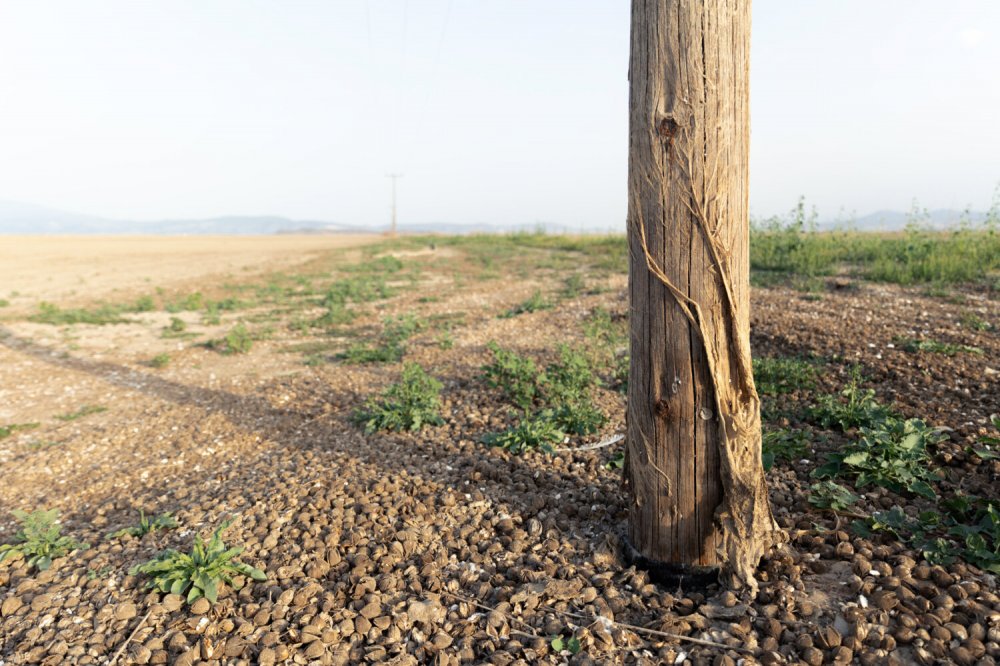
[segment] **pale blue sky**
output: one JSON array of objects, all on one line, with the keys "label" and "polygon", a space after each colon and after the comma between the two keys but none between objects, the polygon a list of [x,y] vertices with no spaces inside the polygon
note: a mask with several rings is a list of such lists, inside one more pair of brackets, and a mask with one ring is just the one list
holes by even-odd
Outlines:
[{"label": "pale blue sky", "polygon": [[[375,225],[388,221],[389,171],[405,173],[400,183],[400,221],[516,224],[545,222],[573,227],[621,228],[626,215],[628,3],[623,0],[383,0],[326,1],[198,0],[146,1],[0,0],[0,197],[108,217],[150,219],[254,213]],[[926,207],[987,208],[1000,174],[1000,4],[994,0],[940,2],[907,0],[756,1],[753,14],[751,207],[755,216],[788,210],[801,193],[831,219],[842,208],[862,214],[881,208],[908,209],[914,196]]]}]

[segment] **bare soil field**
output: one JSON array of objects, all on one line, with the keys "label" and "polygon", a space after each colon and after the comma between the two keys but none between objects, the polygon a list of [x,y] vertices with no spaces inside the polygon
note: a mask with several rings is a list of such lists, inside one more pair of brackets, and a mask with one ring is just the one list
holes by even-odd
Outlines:
[{"label": "bare soil field", "polygon": [[[56,241],[27,258],[4,244],[3,273],[19,293],[0,315],[0,543],[18,543],[14,510],[59,509],[63,535],[90,545],[56,557],[44,571],[18,555],[0,563],[0,664],[565,664],[994,664],[1000,657],[1000,519],[995,526],[1000,436],[989,417],[1000,411],[1000,300],[970,288],[935,292],[837,277],[806,293],[776,282],[754,289],[752,341],[765,418],[765,451],[772,502],[791,542],[760,565],[758,595],[748,600],[714,587],[660,586],[622,559],[627,505],[620,472],[627,360],[626,254],[622,239],[517,237],[405,238],[359,245],[365,239],[270,239],[267,247],[220,238],[187,245],[86,250],[108,261],[71,263],[72,241]],[[168,548],[185,553],[228,522],[220,537],[248,567],[220,589],[215,603],[153,588],[151,575],[134,569]],[[416,364],[440,383],[440,399],[401,416],[400,404],[437,392],[432,384],[405,385]],[[140,509],[148,518],[170,512],[177,527],[108,536],[138,525]]]},{"label": "bare soil field", "polygon": [[76,302],[112,297],[121,298],[159,286],[182,287],[206,278],[225,280],[276,271],[303,263],[334,248],[349,247],[371,242],[373,237],[368,235],[278,235],[262,237],[222,237],[200,236],[157,237],[127,236],[0,236],[0,297],[10,302],[10,309],[34,308],[38,301]]}]

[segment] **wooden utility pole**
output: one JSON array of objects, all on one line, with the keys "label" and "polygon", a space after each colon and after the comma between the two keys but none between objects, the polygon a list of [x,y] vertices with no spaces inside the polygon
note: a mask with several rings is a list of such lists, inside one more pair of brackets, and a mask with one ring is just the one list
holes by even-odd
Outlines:
[{"label": "wooden utility pole", "polygon": [[397,232],[397,216],[396,181],[404,175],[402,174],[393,173],[385,175],[392,180],[392,193],[391,216],[391,225],[389,235],[391,236],[395,236]]},{"label": "wooden utility pole", "polygon": [[633,0],[631,25],[628,206],[631,357],[628,398],[626,480],[631,498],[628,537],[643,562],[684,571],[720,566],[725,581],[734,588],[755,589],[754,571],[761,557],[784,537],[772,517],[761,461],[760,406],[752,375],[749,339],[749,222],[748,209],[750,0]]}]

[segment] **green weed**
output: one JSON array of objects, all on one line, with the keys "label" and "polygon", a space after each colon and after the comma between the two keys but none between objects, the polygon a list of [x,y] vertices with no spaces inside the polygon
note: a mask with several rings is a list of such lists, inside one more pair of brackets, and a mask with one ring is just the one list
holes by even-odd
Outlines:
[{"label": "green weed", "polygon": [[16,432],[37,428],[41,424],[35,423],[9,424],[5,426],[0,426],[0,440],[7,438]]},{"label": "green weed", "polygon": [[410,337],[424,326],[424,322],[411,314],[384,319],[384,328],[377,345],[373,346],[360,344],[352,345],[338,357],[352,363],[392,363],[401,361],[405,353],[405,343]]},{"label": "green weed", "polygon": [[171,549],[164,551],[148,562],[134,566],[129,571],[129,575],[145,574],[152,577],[149,587],[165,593],[186,595],[187,602],[191,603],[202,597],[213,603],[217,600],[220,587],[225,584],[238,589],[241,585],[234,579],[240,575],[261,582],[268,578],[263,571],[234,559],[243,551],[242,547],[227,548],[220,537],[222,533],[232,522],[227,520],[213,534],[207,543],[197,534],[191,553],[187,554]]},{"label": "green weed", "polygon": [[101,325],[127,323],[130,321],[122,316],[122,309],[111,305],[104,305],[91,309],[76,308],[72,309],[62,309],[51,303],[43,302],[38,305],[38,313],[28,318],[34,322],[55,325],[69,325],[78,324]]},{"label": "green weed", "polygon": [[165,308],[168,313],[176,313],[184,311],[197,311],[202,309],[205,304],[204,296],[199,292],[194,292],[183,297],[178,300],[166,304]]},{"label": "green weed", "polygon": [[810,504],[818,508],[836,511],[845,511],[855,504],[860,498],[848,488],[830,480],[825,480],[811,485],[808,500]]},{"label": "green weed", "polygon": [[989,322],[981,318],[974,313],[970,312],[965,312],[960,318],[960,324],[965,328],[976,331],[982,332],[991,330],[993,327]]},{"label": "green weed", "polygon": [[777,460],[789,461],[802,458],[809,451],[809,442],[807,433],[799,430],[778,429],[780,430],[767,430],[763,432],[762,443],[762,462],[765,470],[770,470]]},{"label": "green weed", "polygon": [[861,427],[859,440],[848,445],[843,451],[829,454],[826,463],[812,472],[816,478],[846,477],[853,478],[858,489],[870,485],[878,485],[900,494],[907,492],[935,500],[936,494],[931,484],[939,479],[939,474],[931,469],[931,457],[927,447],[935,445],[945,438],[937,431],[928,427],[919,419],[901,420],[890,418],[873,428]]},{"label": "green weed", "polygon": [[379,400],[369,399],[364,406],[353,414],[352,419],[356,424],[364,427],[366,434],[380,430],[401,431],[417,431],[426,425],[442,425],[440,392],[443,387],[440,381],[427,374],[418,363],[406,363],[400,381],[392,385],[383,392]]},{"label": "green weed", "polygon": [[223,338],[211,341],[205,345],[225,355],[244,354],[248,353],[251,349],[256,338],[245,325],[241,322],[231,329]]},{"label": "green weed", "polygon": [[171,359],[168,353],[162,353],[156,355],[150,359],[149,363],[150,367],[157,368],[163,368],[170,364]]},{"label": "green weed", "polygon": [[814,387],[815,383],[816,370],[814,366],[807,361],[801,359],[788,357],[755,357],[752,361],[754,378],[758,391],[764,395],[780,395]]},{"label": "green weed", "polygon": [[139,510],[139,521],[136,525],[120,529],[114,532],[108,534],[108,539],[113,539],[120,538],[126,535],[139,538],[147,534],[160,530],[176,528],[178,524],[176,520],[169,512],[151,517],[146,516],[143,510]]},{"label": "green weed", "polygon": [[84,405],[76,411],[55,416],[56,419],[67,422],[76,420],[84,417],[90,415],[107,411],[106,407],[95,405]]},{"label": "green weed", "polygon": [[552,305],[543,298],[540,291],[536,291],[528,299],[516,305],[499,316],[502,318],[509,318],[526,313],[531,313],[552,308]]},{"label": "green weed", "polygon": [[816,406],[809,411],[810,417],[820,425],[826,428],[837,426],[845,431],[858,427],[873,427],[891,417],[892,410],[876,401],[874,389],[860,389],[860,371],[855,368],[852,372],[852,378],[848,385],[842,390],[840,396],[825,395],[819,396]]},{"label": "green weed", "polygon": [[542,373],[532,359],[520,355],[513,351],[503,349],[494,341],[490,341],[487,346],[493,354],[494,358],[493,362],[482,367],[484,379],[489,387],[501,389],[505,396],[521,409],[528,410],[541,395],[541,386],[545,381],[542,377]]},{"label": "green weed", "polygon": [[967,353],[977,355],[984,355],[984,350],[978,347],[966,345],[942,342],[930,339],[894,338],[893,342],[899,346],[902,350],[913,353],[920,352],[938,353],[948,356],[953,356],[959,353]]},{"label": "green weed", "polygon": [[44,571],[50,567],[53,560],[64,556],[75,550],[88,549],[88,544],[75,541],[72,537],[62,536],[58,510],[52,509],[47,511],[40,510],[29,513],[18,510],[11,511],[22,525],[14,535],[15,543],[0,545],[0,562],[20,556],[24,558],[29,567],[33,567],[40,571]]},{"label": "green weed", "polygon": [[533,417],[522,419],[517,425],[497,433],[490,433],[483,436],[482,441],[487,445],[503,448],[516,454],[522,453],[529,450],[540,450],[547,453],[553,453],[556,445],[562,443],[567,435],[552,418],[551,413],[543,413]]}]

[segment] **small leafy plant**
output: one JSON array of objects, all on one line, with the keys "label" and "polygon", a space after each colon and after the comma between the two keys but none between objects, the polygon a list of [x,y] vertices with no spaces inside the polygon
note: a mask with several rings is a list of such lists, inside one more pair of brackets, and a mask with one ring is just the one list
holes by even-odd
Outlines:
[{"label": "small leafy plant", "polygon": [[827,509],[835,511],[846,511],[858,501],[859,497],[848,488],[831,480],[825,480],[811,485],[808,500],[811,505],[821,509]]},{"label": "small leafy plant", "polygon": [[486,383],[493,388],[500,388],[513,403],[522,409],[528,410],[541,395],[541,387],[546,381],[544,375],[538,368],[532,359],[502,348],[494,341],[490,341],[487,345],[494,355],[494,361],[482,367]]},{"label": "small leafy plant", "polygon": [[757,357],[752,360],[754,379],[759,392],[764,395],[778,395],[790,393],[797,390],[811,388],[815,385],[814,381],[816,373],[815,367],[805,360],[785,357]]},{"label": "small leafy plant", "polygon": [[936,499],[936,494],[931,484],[940,478],[930,467],[931,458],[927,448],[945,439],[939,432],[927,426],[919,419],[905,420],[889,419],[874,428],[861,428],[861,439],[848,446],[845,450],[828,455],[827,463],[813,471],[813,475],[818,478],[841,476],[854,478],[856,487],[861,488],[867,485],[878,485],[897,493],[909,492],[930,499]]},{"label": "small leafy plant", "polygon": [[578,654],[582,648],[580,640],[574,636],[565,639],[563,636],[556,636],[551,639],[550,644],[553,651],[560,654],[564,652],[568,652],[572,655]]},{"label": "small leafy plant", "polygon": [[426,425],[439,425],[444,422],[440,414],[440,392],[443,387],[440,381],[427,374],[418,363],[406,363],[400,381],[386,389],[379,400],[369,399],[362,408],[356,411],[352,418],[355,423],[364,427],[366,434],[380,430],[401,431],[417,431]]},{"label": "small leafy plant", "polygon": [[423,327],[424,323],[412,314],[384,320],[384,327],[379,344],[375,346],[355,345],[343,352],[339,357],[349,362],[358,363],[392,363],[401,361],[405,353],[405,343],[411,336]]},{"label": "small leafy plant", "polygon": [[936,353],[948,356],[953,356],[959,353],[967,353],[977,355],[982,355],[985,353],[983,349],[978,347],[968,345],[942,342],[936,340],[928,339],[897,338],[893,341],[903,350],[911,353],[922,352]]},{"label": "small leafy plant", "polygon": [[168,353],[162,353],[156,355],[149,361],[149,365],[154,368],[163,368],[169,365],[171,359]]},{"label": "small leafy plant", "polygon": [[809,449],[807,432],[780,429],[778,430],[768,430],[763,433],[762,442],[762,462],[765,470],[770,470],[778,459],[788,461],[803,457]]},{"label": "small leafy plant", "polygon": [[499,316],[502,318],[509,318],[526,313],[532,313],[538,311],[552,308],[552,305],[545,300],[540,291],[536,291],[528,299],[516,305]]},{"label": "small leafy plant", "polygon": [[145,574],[152,577],[149,587],[165,593],[186,595],[187,602],[191,603],[202,597],[213,603],[217,600],[220,586],[225,584],[238,589],[234,577],[243,576],[259,581],[267,580],[266,574],[261,570],[234,559],[243,551],[242,547],[226,548],[220,535],[230,526],[231,521],[226,521],[217,528],[207,543],[197,534],[191,553],[187,554],[171,549],[164,551],[148,562],[134,566],[129,571],[129,575]]},{"label": "small leafy plant", "polygon": [[221,341],[217,341],[212,345],[223,354],[228,355],[248,353],[252,348],[254,340],[253,336],[244,323],[239,323],[228,332]]},{"label": "small leafy plant", "polygon": [[858,427],[873,427],[893,416],[891,410],[878,402],[873,389],[861,389],[859,385],[860,379],[859,371],[855,369],[852,373],[852,378],[848,385],[841,391],[840,398],[830,395],[820,396],[816,406],[809,411],[812,419],[825,428],[836,426],[845,431]]},{"label": "small leafy plant", "polygon": [[139,538],[147,534],[160,530],[174,528],[178,525],[176,520],[169,512],[152,517],[147,517],[141,508],[139,512],[140,515],[138,524],[118,530],[109,534],[107,538],[111,539],[120,538],[126,535]]},{"label": "small leafy plant", "polygon": [[503,448],[515,454],[519,454],[529,450],[540,450],[547,453],[553,453],[556,446],[565,440],[566,434],[553,419],[551,412],[544,412],[533,417],[523,419],[516,425],[504,431],[485,435],[481,440],[487,445]]},{"label": "small leafy plant", "polygon": [[54,559],[64,556],[75,550],[87,549],[89,544],[78,542],[70,536],[62,536],[58,509],[40,510],[29,513],[17,509],[11,512],[21,522],[21,526],[14,536],[15,540],[13,544],[0,545],[0,562],[22,555],[30,567],[34,567],[40,571],[48,569]]}]

